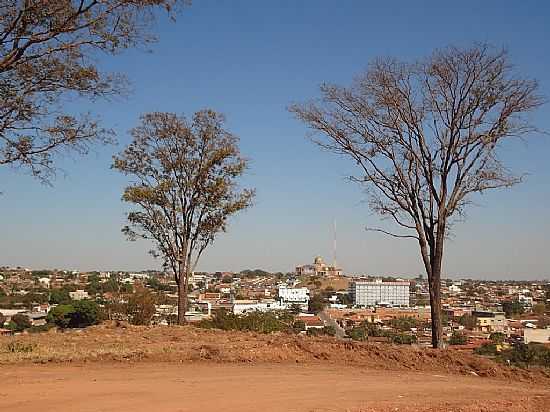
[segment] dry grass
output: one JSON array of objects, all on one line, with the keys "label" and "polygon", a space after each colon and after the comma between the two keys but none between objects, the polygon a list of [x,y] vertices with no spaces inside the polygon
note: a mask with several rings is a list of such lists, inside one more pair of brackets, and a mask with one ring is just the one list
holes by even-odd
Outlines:
[{"label": "dry grass", "polygon": [[0,337],[0,364],[63,362],[142,361],[192,362],[197,361],[224,362],[269,363],[331,363],[390,370],[426,371],[453,374],[471,374],[524,381],[541,380],[550,380],[550,373],[540,370],[530,371],[507,367],[476,355],[392,345],[346,342],[327,337],[319,338],[281,334],[264,335],[260,334],[199,329],[191,326],[181,327],[150,327],[118,326],[114,324],[105,324],[80,331],[59,332],[51,331],[47,333],[9,337]]}]

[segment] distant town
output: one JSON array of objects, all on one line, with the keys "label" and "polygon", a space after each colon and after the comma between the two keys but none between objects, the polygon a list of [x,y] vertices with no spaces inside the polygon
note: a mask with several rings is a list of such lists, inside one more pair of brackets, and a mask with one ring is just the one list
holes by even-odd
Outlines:
[{"label": "distant town", "polygon": [[[311,335],[329,335],[347,339],[429,346],[431,342],[431,315],[427,281],[421,276],[415,278],[344,275],[343,269],[325,263],[322,257],[315,257],[313,263],[297,266],[292,273],[271,273],[258,269],[238,272],[193,273],[189,280],[187,322],[203,324],[224,313],[239,319],[257,313],[286,314],[295,332]],[[172,275],[157,271],[130,272],[116,271],[31,270],[24,267],[0,267],[0,335],[43,332],[67,322],[67,315],[59,308],[77,308],[85,302],[94,304],[94,317],[90,324],[106,320],[148,325],[169,325],[177,322],[177,285]],[[441,286],[444,335],[450,347],[458,350],[499,351],[515,343],[550,343],[550,317],[547,310],[550,306],[550,281],[510,281],[454,280],[444,279]]]}]

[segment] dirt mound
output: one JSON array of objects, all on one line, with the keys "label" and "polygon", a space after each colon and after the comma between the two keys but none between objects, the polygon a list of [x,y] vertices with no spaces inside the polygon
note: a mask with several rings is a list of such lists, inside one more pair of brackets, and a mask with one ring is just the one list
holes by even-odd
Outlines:
[{"label": "dirt mound", "polygon": [[84,330],[0,338],[0,364],[10,364],[24,362],[64,362],[119,361],[187,362],[202,361],[225,363],[288,363],[309,364],[316,363],[339,364],[385,370],[401,370],[482,376],[517,380],[527,382],[534,380],[550,380],[550,373],[542,370],[525,370],[507,367],[476,355],[437,350],[384,344],[348,342],[326,337],[320,338],[282,334],[265,335],[232,331],[205,330],[190,326],[180,327],[152,327],[118,326],[113,323],[89,328]]}]

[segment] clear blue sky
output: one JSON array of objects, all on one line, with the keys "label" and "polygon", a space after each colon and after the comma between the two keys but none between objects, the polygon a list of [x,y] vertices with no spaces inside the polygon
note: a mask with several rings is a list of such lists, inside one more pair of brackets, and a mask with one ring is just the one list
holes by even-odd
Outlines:
[{"label": "clear blue sky", "polygon": [[[125,207],[119,198],[126,180],[109,169],[112,154],[130,141],[127,131],[136,124],[141,112],[166,111],[189,114],[206,106],[227,114],[229,129],[241,137],[242,152],[253,161],[245,183],[258,189],[256,206],[232,220],[228,233],[220,236],[199,265],[200,270],[237,270],[260,267],[270,270],[291,271],[296,264],[310,262],[317,253],[332,261],[332,220],[337,219],[338,262],[346,272],[377,274],[416,274],[423,271],[415,242],[392,239],[364,231],[364,226],[379,224],[379,218],[369,212],[361,189],[344,178],[354,172],[353,166],[318,149],[304,138],[305,128],[286,111],[287,104],[317,96],[319,84],[324,81],[346,84],[375,57],[387,55],[408,59],[425,56],[438,47],[484,41],[508,48],[519,71],[540,81],[541,92],[550,97],[550,3],[531,1],[516,2],[480,1],[445,2],[437,1],[226,1],[199,0],[173,23],[161,18],[156,31],[161,38],[151,54],[136,50],[103,61],[106,67],[127,73],[135,90],[127,100],[87,106],[118,132],[119,146],[99,148],[85,159],[63,158],[60,163],[67,175],[59,174],[52,188],[43,186],[30,177],[5,169],[0,171],[0,264],[21,265],[34,268],[135,269],[159,267],[146,253],[150,247],[146,242],[128,243],[121,234]],[[550,138],[540,136],[504,149],[503,157],[515,171],[529,173],[525,183],[511,190],[492,193],[476,199],[478,205],[470,209],[467,221],[457,227],[454,238],[448,242],[445,269],[447,275],[489,278],[550,278]],[[550,131],[548,104],[534,118],[539,126]]]}]

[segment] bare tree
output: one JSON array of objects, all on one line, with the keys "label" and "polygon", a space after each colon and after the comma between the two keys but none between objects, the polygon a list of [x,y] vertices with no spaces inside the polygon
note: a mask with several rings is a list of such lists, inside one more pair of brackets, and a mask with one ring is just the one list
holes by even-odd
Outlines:
[{"label": "bare tree", "polygon": [[442,337],[440,283],[445,239],[457,217],[461,217],[472,196],[490,189],[509,187],[519,182],[520,178],[511,174],[497,157],[497,147],[509,139],[525,136],[536,130],[525,116],[544,102],[537,94],[537,82],[516,75],[506,53],[486,45],[476,45],[466,49],[451,47],[435,52],[429,58],[411,63],[388,59],[377,60],[349,87],[326,85],[321,86],[322,98],[303,105],[293,105],[289,110],[313,130],[313,140],[326,150],[349,157],[361,169],[361,174],[351,179],[367,188],[371,209],[403,229],[398,233],[380,228],[369,228],[395,237],[415,239],[418,243],[429,282],[432,323],[432,343],[434,348],[445,346]]},{"label": "bare tree", "polygon": [[214,240],[217,234],[226,230],[227,220],[230,216],[250,206],[254,195],[254,190],[240,190],[236,180],[244,173],[248,162],[241,157],[238,146],[238,138],[224,129],[224,116],[210,110],[203,110],[195,114],[191,122],[182,117],[169,113],[152,113],[142,116],[140,125],[132,130],[133,142],[114,159],[113,167],[137,180],[124,190],[123,200],[139,207],[128,214],[129,225],[122,230],[131,239],[141,238],[153,240],[156,247],[151,254],[163,257],[165,267],[173,272],[178,288],[178,323],[184,324],[187,305],[187,294],[190,275],[194,270],[202,253]]},{"label": "bare tree", "polygon": [[99,121],[88,114],[77,115],[71,112],[70,107],[75,100],[106,98],[124,93],[127,83],[123,75],[112,73],[103,73],[97,66],[97,58],[102,54],[117,54],[123,49],[148,43],[155,39],[148,33],[148,28],[153,21],[156,9],[164,8],[173,16],[172,9],[185,1],[181,0],[3,0],[0,5],[0,165],[8,165],[25,168],[44,182],[48,182],[55,170],[52,157],[56,152],[67,150],[85,154],[92,142],[110,142],[113,132],[100,126]]}]

